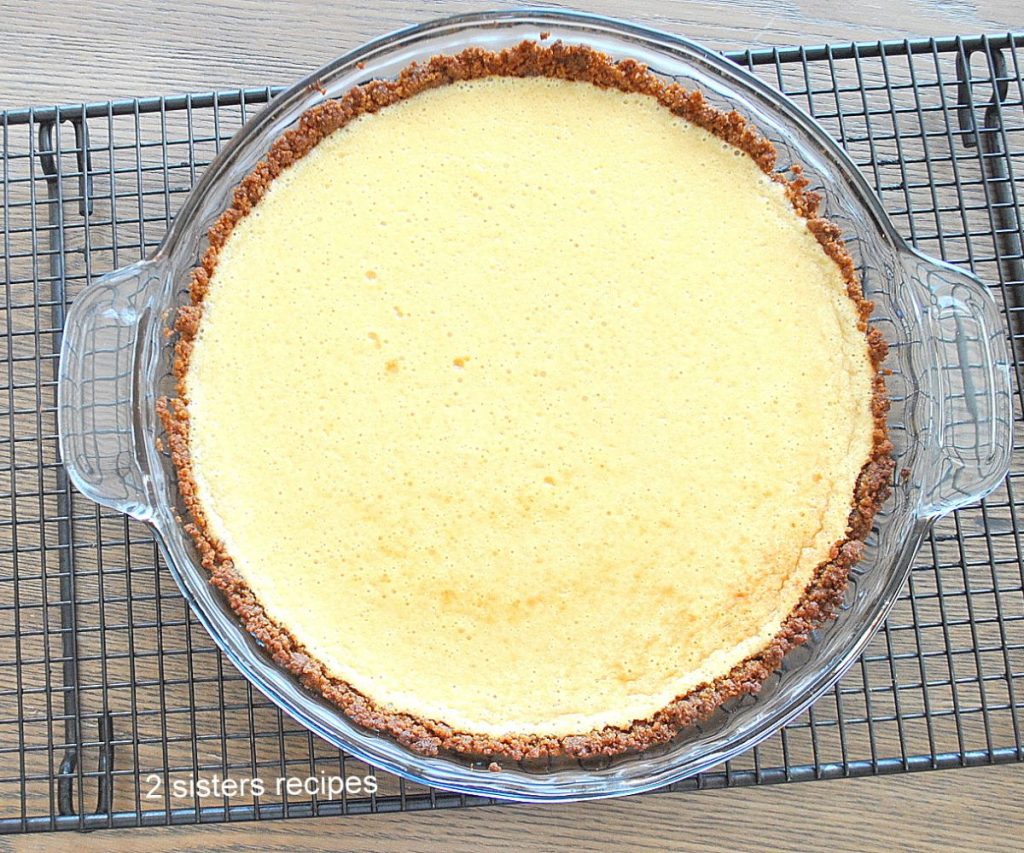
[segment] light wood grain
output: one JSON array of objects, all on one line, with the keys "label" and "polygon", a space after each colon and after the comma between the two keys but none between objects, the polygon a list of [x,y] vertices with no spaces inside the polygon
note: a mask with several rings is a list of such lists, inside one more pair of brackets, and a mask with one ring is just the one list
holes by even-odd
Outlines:
[{"label": "light wood grain", "polygon": [[[160,853],[191,849],[237,853],[274,850],[305,851],[473,851],[483,849],[533,850],[570,850],[701,851],[715,848],[736,851],[832,851],[899,850],[909,853],[940,850],[1019,851],[1024,825],[1019,806],[1024,792],[1024,775],[1018,767],[1002,767],[782,786],[744,791],[711,791],[688,794],[653,795],[608,802],[554,806],[506,806],[390,816],[382,815],[237,825],[101,831],[74,838],[74,849],[83,853],[116,850],[125,853]],[[69,847],[67,835],[12,840],[7,848],[0,839],[0,851],[64,851]]]},{"label": "light wood grain", "polygon": [[[506,0],[471,0],[351,2],[304,0],[272,4],[255,0],[219,0],[201,3],[147,2],[126,3],[107,0],[44,3],[3,1],[0,5],[5,54],[0,62],[0,109],[21,105],[289,83],[369,38],[400,27],[449,14],[537,5]],[[846,3],[823,0],[639,0],[592,0],[579,6],[587,11],[624,18],[681,34],[721,48],[1003,31],[1024,25],[1018,0],[914,0],[897,3],[880,0]],[[547,7],[574,4],[544,3]]]},{"label": "light wood grain", "polygon": [[[809,825],[834,827],[825,843],[838,849],[983,849],[1011,849],[1021,835],[1020,805],[1024,791],[1024,772],[1017,766],[880,779],[651,797],[576,806],[524,807],[234,826],[143,830],[28,839],[26,849],[176,850],[199,845],[222,850],[303,849],[477,849],[481,846],[552,848],[557,843],[592,849],[605,841],[633,849],[698,849],[702,847],[784,849],[803,845]],[[116,97],[287,83],[376,34],[445,14],[522,5],[492,0],[485,2],[388,0],[380,3],[259,3],[246,0],[218,0],[201,4],[88,2],[84,3],[15,3],[0,1],[0,29],[5,35],[0,57],[0,108]],[[720,48],[999,31],[1024,27],[1018,0],[888,3],[883,0],[844,4],[812,0],[763,0],[700,2],[593,0],[587,10],[627,18],[686,35]],[[139,694],[160,692],[163,702],[187,707],[189,684],[159,685],[159,661],[149,658],[136,661],[136,677],[152,680]],[[186,740],[209,720],[170,719],[171,734]],[[896,752],[896,731],[880,730],[876,746],[882,755]],[[229,704],[247,704],[245,686],[234,680],[224,688]],[[133,721],[136,737],[156,736],[157,719],[151,716]],[[153,593],[160,578],[140,573],[135,577],[135,593]],[[159,767],[159,745],[143,745],[140,763]],[[181,647],[182,628],[167,630],[168,646]],[[84,653],[98,650],[98,635],[82,638]],[[150,618],[145,604],[122,618]],[[935,720],[937,729],[952,727],[952,716]],[[190,639],[197,647],[209,643],[197,630]],[[109,590],[117,567],[112,561],[106,581]],[[163,617],[180,620],[184,607]],[[1002,743],[1010,734],[994,732]]]}]

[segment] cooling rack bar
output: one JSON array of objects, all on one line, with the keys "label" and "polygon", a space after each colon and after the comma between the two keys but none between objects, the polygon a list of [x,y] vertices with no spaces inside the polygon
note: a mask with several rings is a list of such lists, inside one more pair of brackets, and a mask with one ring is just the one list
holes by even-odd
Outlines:
[{"label": "cooling rack bar", "polygon": [[[777,48],[762,48],[728,51],[723,54],[739,64],[763,65],[778,62],[786,63],[827,59],[842,60],[857,56],[866,59],[885,54],[891,56],[976,49],[986,44],[993,49],[1017,46],[1024,38],[1024,34],[1003,34],[860,42]],[[20,109],[7,111],[7,120],[10,125],[47,121],[80,119],[186,109],[207,109],[217,103],[221,106],[236,106],[244,101],[253,104],[265,102],[284,88],[277,86],[220,92],[194,93]]]},{"label": "cooling rack bar", "polygon": [[898,39],[868,42],[857,42],[776,48],[756,48],[740,51],[728,51],[723,54],[739,64],[761,65],[774,63],[813,62],[824,60],[844,60],[853,58],[870,59],[882,56],[895,56],[943,52],[970,51],[987,47],[995,50],[1019,45],[1023,36],[1019,33],[910,39]]},{"label": "cooling rack bar", "polygon": [[[48,817],[29,818],[24,825],[17,819],[0,819],[0,833],[57,829],[98,829],[282,819],[433,810],[444,808],[497,805],[498,801],[480,797],[465,797],[449,794],[434,797],[422,795],[407,796],[404,803],[392,799],[379,801],[376,808],[371,808],[368,799],[350,803],[347,812],[339,802],[321,802],[315,809],[310,802],[294,804],[289,807],[277,804],[200,808],[198,819],[195,809],[149,810],[143,813],[141,823],[136,812],[117,812],[108,814],[99,810],[85,816],[83,821],[73,814],[57,817],[55,828]],[[984,751],[973,751],[963,755],[949,753],[937,756],[913,756],[906,765],[899,759],[883,759],[875,765],[868,761],[854,761],[845,767],[840,764],[827,764],[817,768],[808,764],[790,768],[788,776],[784,768],[774,768],[757,781],[748,770],[735,776],[742,781],[728,781],[725,773],[713,772],[675,785],[665,791],[705,790],[756,784],[775,784],[829,779],[892,775],[899,773],[1014,763],[1019,760],[1015,749],[999,749],[990,754]]]},{"label": "cooling rack bar", "polygon": [[[272,790],[263,796],[227,799],[176,786],[189,780],[361,776],[373,770],[318,740],[261,696],[225,661],[179,595],[145,526],[86,501],[69,487],[57,457],[55,375],[65,308],[92,279],[152,253],[196,180],[221,148],[280,89],[267,87],[0,112],[0,165],[3,296],[0,314],[0,832],[165,825],[459,807],[489,802],[418,786],[380,771],[376,792],[333,796]],[[676,791],[957,768],[1024,760],[1024,574],[1021,541],[1024,447],[1020,444],[1009,477],[989,498],[942,521],[925,543],[897,606],[856,667],[801,718],[751,752],[721,767],[673,786]],[[1024,34],[1008,34],[736,51],[726,54],[811,113],[857,162],[903,234],[924,251],[976,271],[1001,305],[1014,348],[1015,420],[1020,424],[1024,303],[1021,201],[1024,191]]]}]

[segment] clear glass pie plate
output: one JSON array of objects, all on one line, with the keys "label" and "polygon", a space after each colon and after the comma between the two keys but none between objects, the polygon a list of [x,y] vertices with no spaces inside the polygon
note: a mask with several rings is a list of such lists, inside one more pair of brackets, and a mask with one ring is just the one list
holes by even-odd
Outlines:
[{"label": "clear glass pie plate", "polygon": [[[713,766],[751,747],[802,712],[854,662],[897,598],[923,537],[938,517],[984,496],[1003,479],[1009,467],[1012,422],[1008,355],[1000,313],[982,283],[968,273],[916,253],[900,238],[857,168],[817,124],[777,93],[719,55],[676,36],[604,18],[571,13],[526,11],[465,15],[402,30],[352,51],[281,94],[228,144],[203,175],[152,258],[100,278],[87,288],[68,313],[59,369],[59,425],[63,461],[76,487],[87,497],[149,523],[170,570],[191,607],[230,660],[262,692],[319,736],[379,767],[416,781],[471,793],[525,800],[572,800],[632,793],[659,787]],[[739,111],[777,146],[780,170],[798,163],[824,200],[824,214],[840,226],[860,270],[866,295],[876,303],[873,321],[890,343],[888,386],[893,400],[889,422],[897,463],[892,497],[878,516],[838,617],[791,654],[758,694],[729,702],[701,724],[684,730],[670,744],[644,752],[593,761],[562,760],[503,764],[501,771],[489,771],[487,762],[454,755],[426,757],[353,723],[340,710],[304,688],[265,654],[207,578],[181,520],[186,515],[155,410],[158,397],[173,394],[173,340],[165,334],[177,307],[186,303],[190,271],[205,250],[207,229],[229,202],[234,187],[306,110],[369,79],[394,77],[411,62],[473,46],[500,49],[546,33],[550,40],[587,44],[616,58],[635,58],[658,74],[702,91],[716,108]]]}]

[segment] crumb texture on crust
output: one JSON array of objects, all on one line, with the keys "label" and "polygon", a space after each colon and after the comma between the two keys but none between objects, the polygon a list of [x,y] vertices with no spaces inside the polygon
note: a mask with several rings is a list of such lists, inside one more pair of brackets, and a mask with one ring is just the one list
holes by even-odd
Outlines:
[{"label": "crumb texture on crust", "polygon": [[[726,114],[712,108],[701,95],[661,81],[632,60],[616,63],[586,47],[525,43],[497,54],[474,48],[407,69],[394,81],[373,81],[310,111],[273,145],[267,156],[237,188],[231,205],[209,231],[209,248],[192,276],[191,303],[178,312],[175,368],[179,397],[159,403],[182,496],[191,517],[187,526],[213,583],[222,590],[247,629],[264,644],[276,662],[296,675],[304,685],[324,695],[362,725],[390,734],[409,748],[431,755],[446,750],[476,755],[520,759],[562,754],[573,756],[611,755],[664,742],[732,697],[757,691],[789,649],[806,641],[810,631],[827,619],[844,595],[849,568],[860,559],[873,516],[886,497],[892,472],[891,450],[885,426],[888,403],[879,367],[886,350],[880,335],[867,324],[872,305],[863,298],[852,261],[835,226],[818,216],[818,201],[797,169],[791,179],[775,173],[775,149],[734,113]],[[874,426],[870,456],[857,480],[845,538],[836,542],[773,640],[727,673],[675,698],[654,715],[623,726],[610,726],[568,735],[496,735],[465,731],[441,722],[379,706],[345,680],[339,679],[286,628],[271,618],[217,535],[198,494],[189,440],[189,413],[186,378],[211,279],[230,235],[240,221],[251,212],[277,177],[326,137],[359,116],[372,113],[424,91],[455,82],[492,76],[539,76],[593,83],[600,87],[651,96],[676,115],[708,131],[747,154],[766,176],[777,182],[825,252],[838,266],[857,314],[874,373],[871,414]]]}]

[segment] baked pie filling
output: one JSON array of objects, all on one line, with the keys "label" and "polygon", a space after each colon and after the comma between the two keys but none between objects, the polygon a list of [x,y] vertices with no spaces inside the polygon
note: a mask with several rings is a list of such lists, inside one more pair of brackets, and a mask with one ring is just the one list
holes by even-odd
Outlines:
[{"label": "baked pie filling", "polygon": [[588,48],[526,43],[498,54],[475,49],[409,69],[396,81],[370,83],[310,111],[242,184],[216,226],[178,322],[178,398],[160,404],[194,535],[206,566],[245,624],[281,663],[362,723],[427,754],[447,749],[495,757],[610,754],[663,742],[734,695],[753,691],[838,603],[892,472],[879,363],[886,352],[837,229],[821,218],[803,179],[774,172],[775,150],[738,116],[714,111],[699,94],[664,84],[635,62],[613,62]]}]

